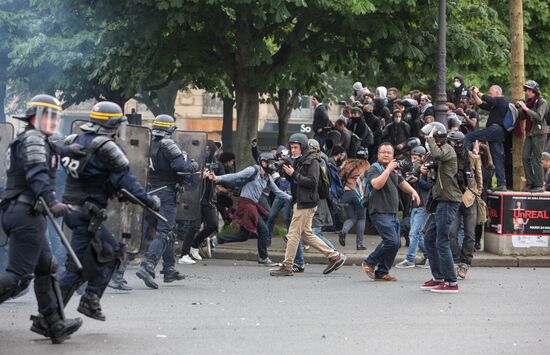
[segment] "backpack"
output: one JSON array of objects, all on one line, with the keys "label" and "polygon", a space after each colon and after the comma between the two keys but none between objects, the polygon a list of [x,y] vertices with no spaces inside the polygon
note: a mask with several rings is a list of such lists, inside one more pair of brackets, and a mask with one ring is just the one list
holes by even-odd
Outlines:
[{"label": "backpack", "polygon": [[508,131],[513,131],[515,128],[517,123],[518,115],[518,110],[514,104],[510,103],[508,105],[508,109],[505,115],[503,120],[503,124],[504,128]]},{"label": "backpack", "polygon": [[350,145],[348,155],[349,158],[354,158],[361,147],[361,142],[362,144],[361,138],[354,133],[351,133]]},{"label": "backpack", "polygon": [[320,170],[319,175],[318,194],[320,199],[326,199],[328,198],[330,193],[331,183],[330,175],[327,168],[327,164],[322,159],[319,163]]},{"label": "backpack", "polygon": [[[362,197],[361,195],[361,202],[363,206],[363,207],[367,207],[368,201],[372,195],[373,191],[372,186],[368,178],[367,172],[364,173],[364,179],[365,187],[364,192]],[[380,173],[381,175],[384,171],[384,168],[377,162],[370,167],[375,167]]]},{"label": "backpack", "polygon": [[[547,107],[547,109],[544,117],[543,118],[545,121],[548,127],[550,127],[550,107]],[[542,98],[543,97],[540,97],[537,101],[535,105],[536,109],[537,111],[538,109],[540,104],[547,101]],[[541,99],[545,100],[543,101],[541,101]]]},{"label": "backpack", "polygon": [[232,190],[235,197],[239,197],[242,189],[244,186],[250,182],[254,181],[258,175],[260,170],[260,168],[258,165],[254,165],[255,172],[249,177],[247,178],[240,179],[235,182],[230,186]]},{"label": "backpack", "polygon": [[344,185],[342,181],[339,176],[338,170],[334,165],[330,164],[328,164],[328,170],[331,181],[330,194],[330,199],[335,201],[339,200],[343,197],[344,191]]}]

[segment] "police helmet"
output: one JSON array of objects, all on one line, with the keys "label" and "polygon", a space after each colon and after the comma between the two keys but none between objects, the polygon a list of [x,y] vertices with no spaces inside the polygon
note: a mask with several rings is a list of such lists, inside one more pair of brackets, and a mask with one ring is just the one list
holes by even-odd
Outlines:
[{"label": "police helmet", "polygon": [[412,99],[402,99],[401,102],[402,104],[405,108],[416,107],[418,106],[418,102],[416,100]]},{"label": "police helmet", "polygon": [[154,120],[152,125],[153,135],[165,135],[166,133],[171,134],[177,129],[174,118],[172,116],[165,114],[161,114],[156,116]]},{"label": "police helmet", "polygon": [[421,133],[426,136],[430,134],[435,127],[436,131],[434,133],[434,138],[438,139],[442,139],[446,138],[447,134],[447,130],[445,126],[442,123],[438,122],[433,122],[423,126],[421,130]]},{"label": "police helmet", "polygon": [[318,141],[314,139],[309,139],[308,142],[308,149],[312,149],[316,151],[320,151],[320,145]]},{"label": "police helmet", "polygon": [[106,101],[102,101],[94,105],[90,113],[89,118],[90,123],[96,124],[108,129],[116,130],[122,122],[126,122],[127,120],[122,111],[121,107],[117,104],[113,102]]},{"label": "police helmet", "polygon": [[[14,118],[28,122],[32,117],[36,117],[35,128],[42,130],[45,134],[49,136],[57,134],[60,126],[60,122],[62,114],[62,107],[60,101],[51,95],[41,94],[33,97],[29,103],[25,114],[21,115],[15,115]],[[44,120],[46,124],[42,124]]]},{"label": "police helmet", "polygon": [[367,160],[369,156],[369,152],[367,148],[365,147],[361,147],[355,154],[355,158],[360,159]]},{"label": "police helmet", "polygon": [[411,151],[411,155],[423,156],[427,153],[426,149],[422,146],[415,146]]},{"label": "police helmet", "polygon": [[303,154],[307,151],[308,147],[308,138],[305,134],[301,133],[295,133],[290,136],[288,141],[289,145],[292,144],[300,144],[302,153]]},{"label": "police helmet", "polygon": [[540,92],[540,87],[538,83],[536,81],[532,80],[529,80],[523,85],[524,89],[531,89],[533,92],[538,93]]},{"label": "police helmet", "polygon": [[413,148],[421,145],[421,142],[419,138],[415,137],[411,137],[406,140],[405,145],[404,145],[407,150],[413,149]]}]

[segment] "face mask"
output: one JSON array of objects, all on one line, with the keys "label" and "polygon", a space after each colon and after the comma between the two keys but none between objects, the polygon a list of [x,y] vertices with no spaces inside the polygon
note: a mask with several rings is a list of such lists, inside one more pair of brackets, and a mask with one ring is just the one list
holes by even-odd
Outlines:
[{"label": "face mask", "polygon": [[397,123],[399,123],[401,120],[401,116],[395,116],[394,118],[394,122]]},{"label": "face mask", "polygon": [[455,81],[454,83],[454,87],[457,88],[458,88],[462,85],[461,84],[459,81]]}]

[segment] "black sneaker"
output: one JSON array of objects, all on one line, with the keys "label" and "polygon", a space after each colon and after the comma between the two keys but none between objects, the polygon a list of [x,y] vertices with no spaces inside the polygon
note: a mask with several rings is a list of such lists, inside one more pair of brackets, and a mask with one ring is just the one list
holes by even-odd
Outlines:
[{"label": "black sneaker", "polygon": [[357,246],[356,250],[365,250],[368,249],[364,246]]},{"label": "black sneaker", "polygon": [[99,296],[93,293],[85,293],[81,298],[77,311],[93,319],[101,321],[105,321],[106,319],[105,315],[103,314],[101,309]]},{"label": "black sneaker", "polygon": [[346,233],[345,233],[342,231],[340,231],[339,234],[339,244],[344,247],[345,245],[345,243]]},{"label": "black sneaker", "polygon": [[272,267],[276,266],[280,266],[282,264],[274,262],[268,257],[267,258],[258,260],[258,264],[265,266]]},{"label": "black sneaker", "polygon": [[480,242],[475,242],[475,248],[477,251],[481,250],[481,246]]},{"label": "black sneaker", "polygon": [[185,279],[185,275],[181,275],[173,266],[164,270],[164,277],[163,281],[166,283],[170,283],[176,281],[180,281],[184,279]]},{"label": "black sneaker", "polygon": [[528,192],[533,193],[540,193],[544,192],[544,188],[542,187],[533,187],[529,189]]},{"label": "black sneaker", "polygon": [[294,273],[303,273],[305,271],[305,267],[303,266],[293,265],[292,269]]},{"label": "black sneaker", "polygon": [[329,259],[329,263],[323,272],[325,275],[337,270],[343,266],[346,260],[347,259],[345,255],[341,253],[339,253],[336,257]]}]

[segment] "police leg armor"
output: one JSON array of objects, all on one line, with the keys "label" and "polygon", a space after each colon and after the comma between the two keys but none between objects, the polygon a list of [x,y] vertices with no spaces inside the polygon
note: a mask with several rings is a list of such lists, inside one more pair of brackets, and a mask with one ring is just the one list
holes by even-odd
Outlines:
[{"label": "police leg armor", "polygon": [[[171,283],[169,282],[184,280],[185,276],[180,274],[175,268],[173,263],[175,251],[174,252],[175,238],[176,234],[173,232],[168,233],[169,239],[163,252],[164,266],[162,273],[164,277],[163,280],[166,283]],[[169,264],[166,260],[170,260]]]},{"label": "police leg armor", "polygon": [[[64,308],[64,304],[58,278],[57,271],[58,267],[54,258],[50,254],[50,259],[48,267],[37,267],[37,272],[34,286],[36,295],[41,313],[37,316],[30,316],[33,323],[31,327],[31,331],[50,338],[53,344],[58,344],[69,338],[71,334],[77,331],[82,324],[81,318],[69,319],[65,319]],[[52,297],[55,301],[55,309],[51,310],[52,305],[48,303]]]},{"label": "police leg armor", "polygon": [[16,275],[9,272],[5,272],[7,273],[0,274],[0,304],[11,298],[15,297],[27,288],[34,277],[32,274],[28,275],[24,275],[20,277]]}]

